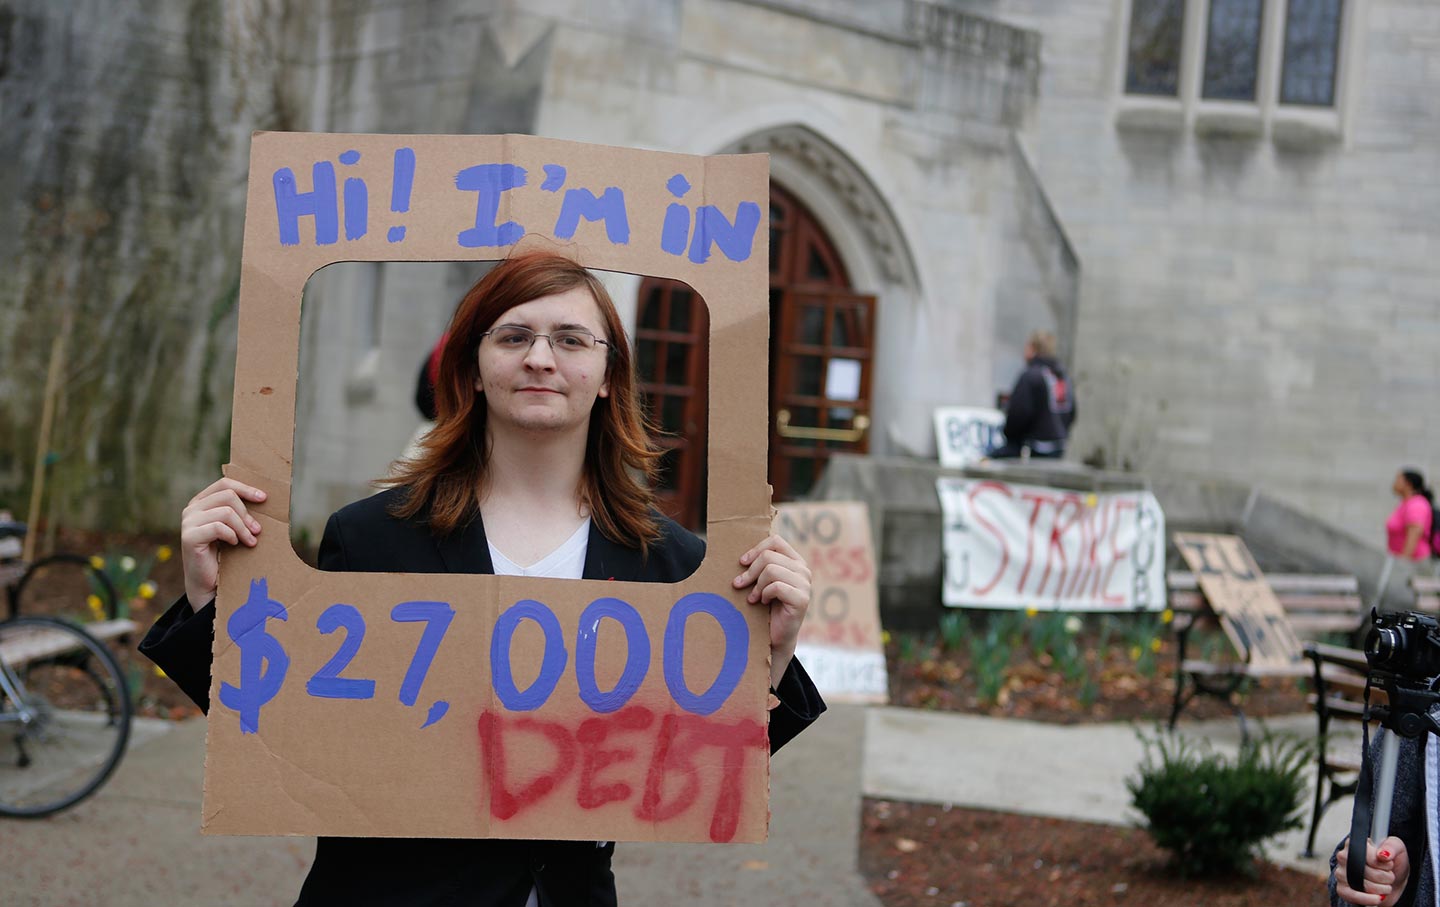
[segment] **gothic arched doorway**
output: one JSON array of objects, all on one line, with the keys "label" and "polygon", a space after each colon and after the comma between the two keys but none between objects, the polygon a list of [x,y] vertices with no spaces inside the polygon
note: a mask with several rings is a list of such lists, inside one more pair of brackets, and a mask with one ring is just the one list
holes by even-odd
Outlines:
[{"label": "gothic arched doorway", "polygon": [[[832,453],[868,451],[876,297],[852,292],[845,266],[819,222],[798,199],[772,182],[770,192],[770,402],[769,477],[776,501],[793,500],[809,492]],[[641,285],[636,327],[637,379],[649,413],[665,434],[660,443],[666,450],[657,491],[662,509],[684,526],[702,528],[705,518],[705,457],[708,416],[708,313],[703,302],[689,287],[674,281],[647,278]]]}]

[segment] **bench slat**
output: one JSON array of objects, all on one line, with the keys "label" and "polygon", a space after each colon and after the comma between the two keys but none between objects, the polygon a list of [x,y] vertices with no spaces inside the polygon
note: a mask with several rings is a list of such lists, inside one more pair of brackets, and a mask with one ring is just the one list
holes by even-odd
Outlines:
[{"label": "bench slat", "polygon": [[1318,655],[1323,662],[1348,668],[1358,673],[1363,673],[1368,670],[1368,662],[1362,650],[1319,643],[1309,643],[1306,648]]},{"label": "bench slat", "polygon": [[1317,615],[1289,614],[1292,628],[1297,631],[1329,631],[1346,632],[1353,631],[1359,622],[1356,617],[1343,615]]},{"label": "bench slat", "polygon": [[1313,674],[1313,668],[1307,659],[1288,665],[1264,666],[1253,666],[1240,662],[1212,662],[1188,659],[1181,663],[1181,670],[1186,673],[1213,676],[1242,675],[1253,677],[1301,677]]},{"label": "bench slat", "polygon": [[[1352,700],[1327,696],[1325,701],[1328,712],[1334,717],[1357,721],[1363,717],[1364,708],[1362,704]],[[1312,706],[1316,705],[1317,699],[1314,694],[1310,694],[1306,699]]]},{"label": "bench slat", "polygon": [[[1357,596],[1335,596],[1287,593],[1277,594],[1277,598],[1287,610],[1306,611],[1346,612],[1355,615],[1357,622],[1362,610],[1362,600]],[[1169,603],[1171,608],[1178,611],[1198,610],[1206,606],[1203,595],[1197,591],[1171,591]]]},{"label": "bench slat", "polygon": [[1282,594],[1276,596],[1287,610],[1307,611],[1346,612],[1354,617],[1357,621],[1361,614],[1362,602],[1357,596],[1338,596]]},{"label": "bench slat", "polygon": [[[1359,594],[1358,580],[1353,576],[1342,574],[1305,574],[1275,573],[1265,575],[1266,581],[1275,592],[1326,592],[1340,594]],[[1190,571],[1169,571],[1167,575],[1167,586],[1176,591],[1188,591],[1198,589],[1198,581]],[[1440,583],[1433,590],[1440,593]]]},{"label": "bench slat", "polygon": [[[13,667],[63,654],[76,648],[74,637],[61,631],[42,627],[35,627],[0,644],[0,658]],[[140,628],[136,622],[124,618],[82,625],[84,629],[97,639],[103,641],[135,632]]]}]

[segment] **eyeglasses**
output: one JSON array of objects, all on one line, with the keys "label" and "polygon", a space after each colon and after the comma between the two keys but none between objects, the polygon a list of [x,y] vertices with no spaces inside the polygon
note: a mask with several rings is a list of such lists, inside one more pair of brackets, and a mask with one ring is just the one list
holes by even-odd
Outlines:
[{"label": "eyeglasses", "polygon": [[495,345],[503,352],[521,353],[530,351],[537,338],[545,338],[550,345],[552,352],[559,354],[583,354],[594,350],[597,344],[610,348],[610,344],[582,328],[558,330],[550,333],[539,333],[522,326],[505,326],[482,333],[481,337],[492,337]]}]

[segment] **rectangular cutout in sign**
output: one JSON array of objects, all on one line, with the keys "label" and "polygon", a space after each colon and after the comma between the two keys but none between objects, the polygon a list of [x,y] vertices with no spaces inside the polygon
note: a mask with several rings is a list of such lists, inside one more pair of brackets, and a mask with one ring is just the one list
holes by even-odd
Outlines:
[{"label": "rectangular cutout in sign", "polygon": [[[770,519],[765,440],[768,331],[768,159],[762,155],[699,157],[596,146],[523,136],[401,136],[258,133],[253,137],[242,268],[231,458],[225,474],[268,491],[267,502],[251,510],[264,527],[259,546],[225,552],[218,597],[203,823],[206,833],[621,840],[760,841],[768,823],[767,697],[769,644],[766,615],[731,588],[739,555],[768,534]],[[587,267],[684,281],[709,303],[712,376],[707,555],[692,577],[671,585],[592,580],[545,580],[450,573],[322,573],[301,562],[287,543],[301,296],[307,278],[334,261],[485,261],[534,247],[558,251]]]}]

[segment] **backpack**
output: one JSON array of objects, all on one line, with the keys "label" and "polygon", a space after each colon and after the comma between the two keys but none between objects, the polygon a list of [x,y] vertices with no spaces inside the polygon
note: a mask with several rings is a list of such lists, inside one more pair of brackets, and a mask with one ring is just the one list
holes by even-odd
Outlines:
[{"label": "backpack", "polygon": [[1440,559],[1440,506],[1432,502],[1431,506],[1432,516],[1432,524],[1429,536],[1429,543],[1431,550],[1431,555],[1432,559]]}]

